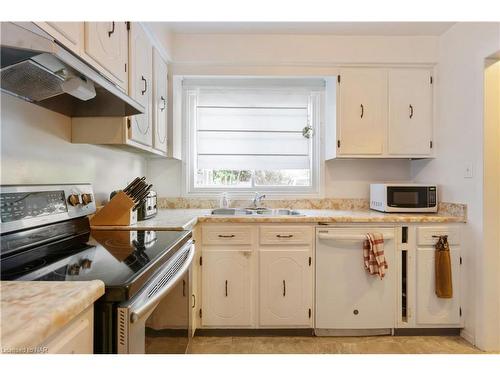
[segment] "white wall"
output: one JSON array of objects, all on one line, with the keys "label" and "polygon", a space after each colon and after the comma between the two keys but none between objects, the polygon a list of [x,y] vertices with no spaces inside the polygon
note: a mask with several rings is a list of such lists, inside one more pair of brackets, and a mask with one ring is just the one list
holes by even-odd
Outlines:
[{"label": "white wall", "polygon": [[144,158],[139,155],[119,150],[115,148],[71,143],[71,125],[70,118],[5,94],[1,94],[1,184],[69,183],[93,183],[97,201],[101,202],[109,197],[109,192],[123,187],[134,177],[145,174],[146,164]]},{"label": "white wall", "polygon": [[[338,66],[345,64],[432,64],[437,62],[438,37],[410,37],[406,36],[386,37],[338,36],[326,35],[281,35],[175,34],[172,39],[173,63],[170,68],[171,74],[200,75],[304,75],[325,76],[337,74]],[[337,198],[368,198],[369,191],[368,184],[375,181],[408,181],[411,177],[409,160],[333,160],[325,163],[325,196]],[[178,161],[153,160],[148,162],[148,176],[153,182],[160,196],[180,196],[182,192],[180,183],[182,175],[182,164]]]},{"label": "white wall", "polygon": [[[441,199],[445,201],[466,203],[468,207],[468,223],[462,235],[464,254],[464,269],[468,271],[465,276],[466,298],[465,308],[466,326],[465,335],[470,338],[475,336],[477,345],[481,348],[490,349],[498,345],[498,333],[493,329],[496,318],[496,327],[500,318],[488,316],[489,303],[494,300],[493,296],[485,294],[489,280],[485,279],[483,272],[487,263],[488,252],[494,250],[483,243],[482,200],[483,184],[483,81],[485,58],[500,50],[500,23],[457,23],[439,38],[439,62],[436,83],[437,106],[438,110],[435,130],[436,160],[412,161],[412,177],[418,181],[434,181],[441,186]],[[464,169],[469,162],[473,166],[474,178],[464,178]]]}]

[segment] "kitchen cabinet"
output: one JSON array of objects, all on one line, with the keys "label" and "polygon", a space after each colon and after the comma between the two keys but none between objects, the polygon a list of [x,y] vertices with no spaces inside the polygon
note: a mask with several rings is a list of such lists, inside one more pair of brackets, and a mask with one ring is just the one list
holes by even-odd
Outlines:
[{"label": "kitchen cabinet", "polygon": [[[435,226],[405,226],[407,233],[407,242],[402,244],[398,269],[399,277],[398,284],[398,319],[396,323],[397,328],[444,328],[463,327],[461,300],[461,287],[462,269],[460,230],[460,225],[437,225]],[[438,298],[435,293],[435,250],[434,245],[437,240],[435,236],[448,234],[452,272],[453,298]]]},{"label": "kitchen cabinet", "polygon": [[387,79],[387,71],[378,69],[343,69],[340,76],[338,102],[338,118],[339,124],[337,146],[340,155],[382,155],[384,150],[384,142],[386,115],[385,111],[387,91],[386,83]]},{"label": "kitchen cabinet", "polygon": [[128,130],[130,139],[137,142],[151,147],[153,143],[152,120],[152,109],[153,89],[152,85],[153,65],[153,50],[152,45],[142,25],[134,22],[130,27],[130,53],[129,57],[130,65],[129,88],[129,95],[134,99],[145,107],[145,114],[130,116],[131,125]]},{"label": "kitchen cabinet", "polygon": [[84,22],[36,22],[37,25],[58,41],[77,55],[81,55],[83,50],[84,44]]},{"label": "kitchen cabinet", "polygon": [[253,323],[253,295],[252,291],[254,279],[254,268],[252,262],[253,255],[250,249],[225,248],[223,249],[211,249],[203,252],[202,279],[202,323],[204,327],[251,327]]},{"label": "kitchen cabinet", "polygon": [[325,100],[327,124],[325,133],[326,143],[326,159],[341,158],[424,158],[433,157],[433,81],[431,68],[398,68],[341,68],[335,84],[332,79],[327,79]]},{"label": "kitchen cabinet", "polygon": [[432,95],[431,74],[429,70],[415,69],[391,69],[389,72],[389,111],[388,134],[388,153],[391,155],[429,155],[432,150]]},{"label": "kitchen cabinet", "polygon": [[90,61],[92,65],[98,67],[102,74],[119,86],[125,92],[127,92],[128,86],[128,63],[129,59],[128,48],[128,31],[126,22],[85,22],[84,27],[84,58]]},{"label": "kitchen cabinet", "polygon": [[153,148],[166,154],[167,150],[167,105],[168,101],[167,97],[168,77],[167,78],[168,70],[167,65],[156,48],[153,51]]},{"label": "kitchen cabinet", "polygon": [[259,266],[260,278],[260,290],[259,294],[260,300],[260,313],[259,322],[261,327],[279,327],[283,326],[300,327],[312,327],[313,290],[312,253],[311,249],[305,248],[291,249],[287,248],[275,250],[271,249],[260,251],[260,262]]},{"label": "kitchen cabinet", "polygon": [[46,348],[49,354],[93,354],[93,315],[94,317],[93,305],[91,305],[78,315],[71,321],[41,344],[39,347]]}]

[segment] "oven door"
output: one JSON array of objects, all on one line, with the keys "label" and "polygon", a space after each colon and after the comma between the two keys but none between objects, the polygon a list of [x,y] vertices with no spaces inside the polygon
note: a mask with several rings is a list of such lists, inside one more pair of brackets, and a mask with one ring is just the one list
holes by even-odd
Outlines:
[{"label": "oven door", "polygon": [[190,301],[191,290],[189,281],[190,277],[189,273],[195,250],[191,239],[178,252],[148,283],[139,294],[119,306],[117,313],[117,350],[119,354],[126,353],[146,354],[151,353],[169,353],[182,354],[186,352],[191,335],[190,319],[189,314],[191,308]]},{"label": "oven door", "polygon": [[436,188],[427,186],[387,186],[387,208],[395,210],[404,210],[408,212],[422,212],[433,211],[437,208],[436,195]]}]

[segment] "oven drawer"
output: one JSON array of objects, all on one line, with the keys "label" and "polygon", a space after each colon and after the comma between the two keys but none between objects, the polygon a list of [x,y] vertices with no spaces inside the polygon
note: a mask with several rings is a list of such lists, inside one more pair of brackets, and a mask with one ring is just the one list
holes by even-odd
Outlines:
[{"label": "oven drawer", "polygon": [[295,226],[278,225],[274,226],[261,226],[260,231],[260,245],[278,245],[282,244],[287,245],[312,245],[313,241],[313,228],[308,226]]},{"label": "oven drawer", "polygon": [[252,226],[230,225],[204,225],[202,228],[202,243],[205,245],[248,245],[252,244]]}]

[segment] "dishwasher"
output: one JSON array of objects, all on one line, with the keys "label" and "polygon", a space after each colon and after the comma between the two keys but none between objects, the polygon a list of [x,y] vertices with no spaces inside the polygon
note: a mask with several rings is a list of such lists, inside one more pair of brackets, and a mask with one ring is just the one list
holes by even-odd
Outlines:
[{"label": "dishwasher", "polygon": [[[358,336],[391,334],[394,327],[396,299],[396,243],[395,239],[396,229],[392,227],[331,227],[323,226],[316,228],[316,311],[315,334],[319,336]],[[383,234],[384,240],[384,253],[388,266],[385,276],[382,280],[378,275],[371,275],[364,269],[363,252],[362,247],[367,233],[371,232],[378,232]]]}]

